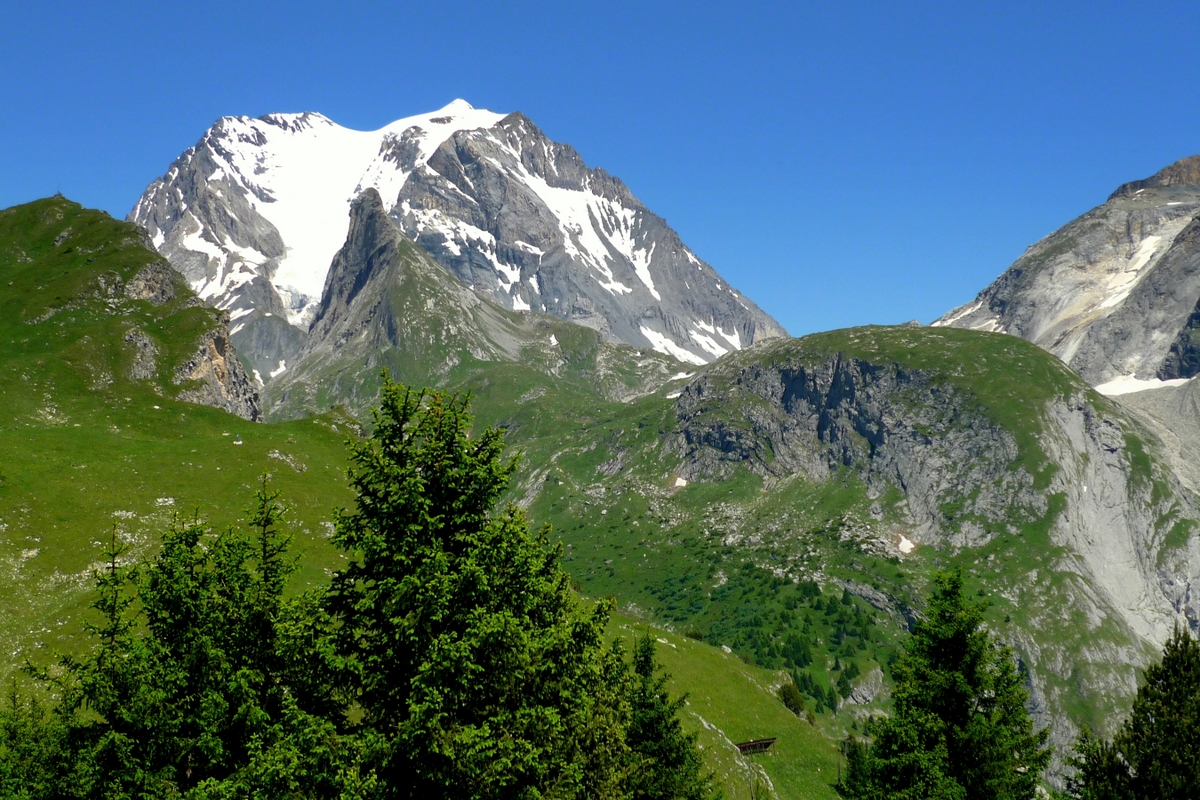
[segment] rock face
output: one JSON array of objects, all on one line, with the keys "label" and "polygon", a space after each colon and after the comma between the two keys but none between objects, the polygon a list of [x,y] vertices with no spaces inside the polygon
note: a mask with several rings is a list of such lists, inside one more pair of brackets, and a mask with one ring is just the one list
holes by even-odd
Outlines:
[{"label": "rock face", "polygon": [[697,365],[785,331],[684,246],[664,221],[645,208],[617,178],[586,166],[573,148],[549,141],[523,114],[500,115],[458,101],[434,113],[403,119],[373,133],[348,130],[317,114],[222,118],[147,189],[128,218],[146,228],[153,243],[205,301],[231,313],[233,340],[264,382],[303,350],[307,327],[316,315],[332,258],[345,240],[348,206],[363,190],[377,189],[385,210],[402,230],[475,291],[508,309],[540,311],[593,327],[610,340],[653,348]]},{"label": "rock face", "polygon": [[[975,567],[970,573],[1023,617],[1007,632],[1030,670],[1034,712],[1058,745],[1069,745],[1078,731],[1066,711],[1080,700],[1097,709],[1120,710],[1136,690],[1139,673],[1178,622],[1200,631],[1200,537],[1195,532],[1198,515],[1190,495],[1160,459],[1163,448],[1154,435],[1117,405],[1093,391],[1054,359],[1027,345],[1005,346],[1003,337],[937,339],[937,329],[892,329],[821,335],[839,344],[811,346],[806,339],[765,344],[704,369],[674,399],[678,427],[664,449],[683,463],[678,472],[689,480],[722,478],[741,464],[772,482],[798,473],[819,483],[848,468],[861,477],[871,498],[900,489],[910,539]],[[1035,366],[1058,381],[1053,389],[1027,399],[1020,426],[998,411],[1007,401],[998,374],[1034,374]],[[971,374],[971,362],[991,362]]]},{"label": "rock face", "polygon": [[574,149],[549,140],[526,116],[515,112],[484,131],[459,131],[444,142],[402,188],[390,213],[402,230],[466,283],[513,310],[538,310],[593,327],[614,340],[657,349],[690,363],[700,364],[763,339],[787,335],[781,327],[733,289],[683,244],[676,233],[638,201],[620,180],[599,169],[588,169]]},{"label": "rock face", "polygon": [[229,336],[226,318],[218,329],[206,332],[201,338],[195,354],[176,369],[172,382],[183,387],[178,396],[181,400],[215,407],[252,421],[259,421],[262,417],[259,397],[255,387],[238,358]]},{"label": "rock face", "polygon": [[[401,234],[387,215],[378,192],[368,188],[353,203],[348,238],[335,256],[304,349],[295,356],[294,365],[278,375],[270,393],[275,407],[288,406],[318,396],[357,407],[373,399],[377,382],[362,374],[361,364],[372,373],[385,363],[394,366],[398,378],[423,384],[455,367],[464,356],[484,361],[517,359],[526,338],[516,320],[475,294]],[[399,355],[401,364],[384,359]]]},{"label": "rock face", "polygon": [[932,324],[1010,333],[1032,341],[1060,357],[1094,386],[1102,386],[1118,379],[1161,380],[1188,378],[1200,373],[1200,237],[1200,156],[1192,156],[1168,167],[1152,177],[1120,186],[1105,203],[1035,244],[972,302],[947,314]]},{"label": "rock face", "polygon": [[[411,385],[439,385],[456,367],[493,362],[517,362],[557,378],[575,355],[566,353],[562,341],[580,334],[596,343],[588,369],[590,387],[609,399],[625,399],[655,390],[680,369],[679,361],[656,353],[637,354],[633,348],[598,343],[596,334],[542,314],[510,312],[470,289],[401,232],[387,214],[379,192],[367,188],[353,202],[347,239],[334,258],[304,347],[265,389],[269,413],[284,418],[338,403],[363,411],[377,396],[380,368],[386,366],[394,377]],[[630,386],[628,375],[637,375],[637,381]]]},{"label": "rock face", "polygon": [[[685,478],[722,476],[734,464],[746,464],[754,472],[779,478],[798,473],[822,482],[842,467],[854,467],[877,493],[892,485],[904,487],[917,541],[932,541],[944,537],[957,546],[983,545],[1003,527],[1038,518],[1047,512],[1045,498],[1032,490],[1033,476],[1008,468],[1018,455],[1013,434],[992,424],[980,408],[964,394],[950,394],[934,384],[929,375],[904,369],[896,364],[878,364],[839,354],[815,363],[804,357],[793,358],[780,346],[769,370],[758,361],[733,377],[710,369],[684,388],[675,405],[680,424],[674,449],[685,454],[689,465]],[[748,412],[744,424],[719,410],[727,408],[733,393]],[[985,530],[977,520],[992,524],[992,531]]]},{"label": "rock face", "polygon": [[1121,395],[1115,399],[1135,413],[1152,428],[1164,444],[1166,455],[1177,475],[1195,493],[1200,493],[1200,380],[1194,378],[1181,385],[1169,385]]}]

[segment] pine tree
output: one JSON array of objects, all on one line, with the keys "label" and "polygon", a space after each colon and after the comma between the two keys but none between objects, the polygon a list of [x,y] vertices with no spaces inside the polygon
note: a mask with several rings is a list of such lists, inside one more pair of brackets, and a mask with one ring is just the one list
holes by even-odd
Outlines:
[{"label": "pine tree", "polygon": [[[337,797],[355,780],[360,747],[338,734],[333,725],[300,708],[288,682],[288,656],[281,651],[279,631],[286,604],[282,592],[293,563],[285,558],[287,540],[275,528],[282,511],[265,483],[248,515],[254,533],[231,529],[215,536],[197,519],[186,521],[175,516],[155,560],[136,569],[123,562],[124,552],[114,536],[106,568],[97,575],[99,623],[89,627],[99,642],[96,651],[81,659],[63,658],[58,687],[62,695],[57,711],[68,745],[60,755],[73,780],[45,797],[172,797],[193,792],[203,797],[286,796],[290,787],[302,785],[305,797]],[[134,609],[140,610],[145,625],[135,624]]]},{"label": "pine tree", "polygon": [[1119,800],[1150,797],[1171,800],[1200,797],[1200,643],[1184,629],[1177,627],[1164,646],[1162,661],[1147,668],[1143,682],[1134,701],[1130,716],[1110,742],[1095,738],[1086,729],[1076,747],[1076,756],[1071,761],[1078,773],[1069,781],[1069,794],[1084,800]]},{"label": "pine tree", "polygon": [[948,798],[977,800],[1033,798],[1049,756],[1046,731],[1035,732],[1024,705],[1027,695],[1009,649],[996,643],[982,627],[984,605],[971,603],[964,597],[961,574],[943,573],[935,577],[935,589],[929,601],[928,616],[917,627],[895,667],[895,714],[876,724],[872,743],[847,742],[848,770],[838,790],[847,798],[894,798],[898,800],[925,798]]},{"label": "pine tree", "polygon": [[339,626],[339,652],[357,664],[356,694],[366,727],[388,743],[380,771],[391,796],[509,797],[540,796],[620,796],[629,751],[623,737],[629,718],[627,671],[619,653],[602,645],[609,605],[582,610],[559,563],[560,549],[549,547],[547,528],[533,536],[523,513],[513,505],[496,510],[517,461],[503,458],[501,432],[491,428],[471,435],[468,397],[410,391],[385,378],[373,436],[352,448],[351,484],[358,497],[353,510],[335,515],[335,542],[350,554],[346,568],[334,576],[327,607]]},{"label": "pine tree", "polygon": [[633,682],[632,713],[626,740],[637,760],[635,770],[630,782],[634,800],[705,800],[713,795],[712,775],[704,773],[701,755],[696,746],[696,735],[683,733],[678,714],[686,703],[686,696],[671,700],[665,688],[668,677],[660,671],[655,659],[655,642],[647,635],[639,638],[635,645],[633,662],[635,678]]}]

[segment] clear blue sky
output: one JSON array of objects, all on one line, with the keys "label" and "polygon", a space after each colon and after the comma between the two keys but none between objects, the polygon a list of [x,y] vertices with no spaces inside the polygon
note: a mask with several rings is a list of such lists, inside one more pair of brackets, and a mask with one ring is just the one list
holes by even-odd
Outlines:
[{"label": "clear blue sky", "polygon": [[605,167],[679,231],[685,242],[796,335],[842,326],[930,319],[972,298],[1032,242],[1104,200],[1119,183],[1151,174],[1171,161],[1200,151],[1200,3],[1007,2],[1003,3],[632,3],[510,2],[501,3],[5,3],[0,30],[0,208],[57,192],[123,217],[146,186],[220,115],[316,110],[347,126],[373,130],[397,118],[438,108],[456,97],[496,111],[522,110],[553,138],[574,145],[589,165]]}]

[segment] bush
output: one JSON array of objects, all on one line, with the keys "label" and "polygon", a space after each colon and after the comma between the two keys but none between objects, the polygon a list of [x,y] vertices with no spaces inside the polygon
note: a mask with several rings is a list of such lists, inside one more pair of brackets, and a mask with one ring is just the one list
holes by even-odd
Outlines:
[{"label": "bush", "polygon": [[788,709],[798,716],[802,716],[806,709],[805,699],[803,695],[793,680],[789,680],[782,685],[778,691],[778,697]]}]

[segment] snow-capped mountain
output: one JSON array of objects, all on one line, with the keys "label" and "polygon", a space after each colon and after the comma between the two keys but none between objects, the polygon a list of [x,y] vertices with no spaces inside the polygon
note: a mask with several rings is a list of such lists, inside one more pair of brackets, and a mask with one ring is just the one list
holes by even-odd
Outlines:
[{"label": "snow-capped mountain", "polygon": [[1055,354],[1101,391],[1112,394],[1189,379],[1200,372],[1200,247],[1200,156],[1192,156],[1169,166],[1152,177],[1122,185],[1102,204],[1035,244],[973,301],[946,314],[932,324],[1008,333],[1028,339]]},{"label": "snow-capped mountain", "polygon": [[550,141],[521,113],[506,115],[476,109],[460,99],[435,112],[402,119],[374,132],[351,131],[316,113],[222,118],[147,189],[130,215],[206,301],[230,312],[235,343],[264,380],[286,368],[286,361],[301,349],[334,255],[345,241],[350,203],[363,191],[375,188],[396,225],[471,288],[510,309],[545,312],[598,329],[610,339],[653,348],[698,365],[763,338],[786,335],[783,329],[694,255],[664,221],[644,207],[619,180],[598,169],[588,169],[573,148]]}]

